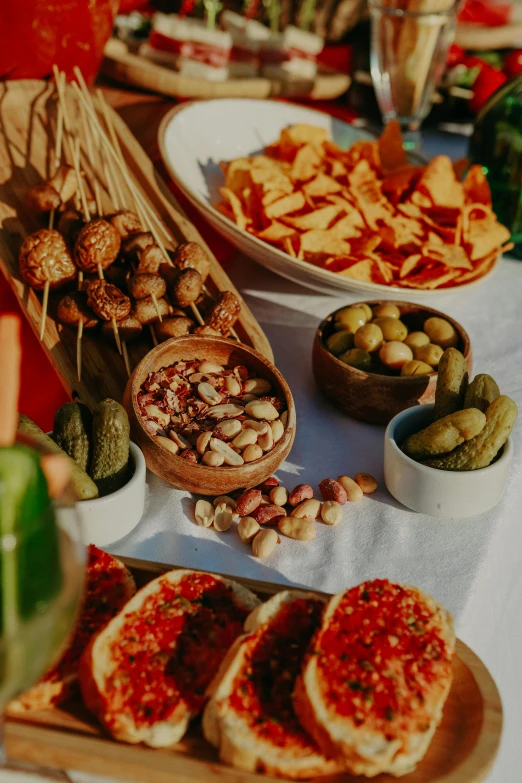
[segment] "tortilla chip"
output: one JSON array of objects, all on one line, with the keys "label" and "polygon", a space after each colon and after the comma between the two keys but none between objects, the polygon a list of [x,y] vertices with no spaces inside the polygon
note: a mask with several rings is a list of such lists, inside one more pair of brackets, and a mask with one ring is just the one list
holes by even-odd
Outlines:
[{"label": "tortilla chip", "polygon": [[285,218],[284,222],[293,227],[302,231],[307,231],[311,229],[328,229],[333,222],[342,212],[342,207],[334,205],[330,205],[298,217],[292,218]]},{"label": "tortilla chip", "polygon": [[301,192],[295,192],[272,203],[265,208],[265,214],[267,218],[272,219],[282,217],[282,216],[302,209],[305,204],[305,198]]},{"label": "tortilla chip", "polygon": [[431,290],[439,288],[447,283],[456,279],[460,274],[458,270],[452,270],[448,271],[443,267],[439,265],[428,270],[419,275],[410,278],[400,280],[400,285],[410,288],[415,288],[420,289]]},{"label": "tortilla chip", "polygon": [[499,248],[510,239],[510,231],[498,222],[492,212],[491,215],[479,220],[470,220],[468,226],[467,231],[466,244],[471,261],[475,261],[483,258]]},{"label": "tortilla chip", "polygon": [[281,157],[286,160],[293,161],[299,148],[307,144],[310,144],[320,148],[324,142],[328,139],[328,132],[326,129],[306,124],[297,124],[290,127],[283,129],[280,135],[279,146],[280,146],[279,153]]},{"label": "tortilla chip", "polygon": [[252,183],[251,174],[252,167],[250,161],[246,158],[241,158],[231,162],[227,167],[225,174],[226,178],[226,187],[235,192],[239,192],[245,188],[251,187]]},{"label": "tortilla chip", "polygon": [[396,120],[392,120],[386,126],[378,141],[378,148],[382,170],[384,175],[392,174],[398,171],[409,167],[407,157],[403,145],[403,139],[401,129],[399,124]]},{"label": "tortilla chip", "polygon": [[286,237],[283,241],[283,247],[287,254],[295,258],[297,257],[297,255],[290,237]]},{"label": "tortilla chip", "polygon": [[380,171],[381,167],[379,153],[378,141],[373,141],[361,140],[354,143],[346,153],[343,162],[348,169],[353,168],[361,161],[366,161],[369,166],[376,171]]},{"label": "tortilla chip", "polygon": [[428,209],[432,206],[432,202],[430,197],[416,189],[412,194],[410,198],[412,204],[420,208],[420,210],[424,210]]},{"label": "tortilla chip", "polygon": [[221,188],[220,192],[223,197],[229,204],[233,213],[235,221],[238,227],[244,230],[250,225],[250,221],[244,210],[242,202],[234,192],[228,188]]},{"label": "tortilla chip", "polygon": [[261,201],[262,206],[265,207],[287,195],[284,191],[278,190],[270,190],[262,196]]},{"label": "tortilla chip", "polygon": [[464,206],[464,192],[461,184],[457,179],[450,158],[445,155],[439,155],[432,159],[424,171],[417,185],[418,191],[427,194],[430,198],[434,206],[453,208],[459,209]]},{"label": "tortilla chip", "polygon": [[414,166],[408,166],[404,168],[388,175],[382,181],[382,188],[383,192],[392,203],[397,203],[403,197],[405,193],[413,188],[421,175],[423,168]]},{"label": "tortilla chip", "polygon": [[339,273],[340,274],[346,277],[364,282],[373,282],[373,273],[374,261],[370,259],[365,259],[357,262]]},{"label": "tortilla chip", "polygon": [[361,228],[364,228],[364,224],[358,212],[352,212],[344,216],[332,225],[330,229],[333,234],[342,239],[347,239],[361,236]]},{"label": "tortilla chip", "polygon": [[307,144],[299,149],[294,159],[290,173],[290,177],[295,182],[305,182],[316,176],[318,168],[321,163],[321,157],[316,150],[311,144]]},{"label": "tortilla chip", "polygon": [[352,185],[352,172],[349,176],[349,180],[352,187],[352,194],[356,205],[368,226],[375,231],[379,231],[379,221],[387,222],[393,214],[392,207],[383,195],[378,181],[374,175],[365,181],[361,181],[360,177],[356,177]]},{"label": "tortilla chip", "polygon": [[485,174],[481,166],[477,165],[473,165],[469,170],[463,184],[464,192],[466,203],[480,203],[491,207],[491,191]]},{"label": "tortilla chip", "polygon": [[486,275],[495,265],[499,259],[499,255],[495,250],[474,266],[472,271],[466,272],[460,275],[455,281],[458,285],[465,283],[470,282]]},{"label": "tortilla chip", "polygon": [[301,235],[301,248],[305,258],[312,257],[317,260],[317,257],[350,255],[351,245],[343,240],[338,238],[332,231],[315,229],[307,232]]},{"label": "tortilla chip", "polygon": [[341,161],[334,159],[331,163],[330,169],[329,173],[331,177],[337,180],[346,178],[347,174],[347,170],[345,166]]},{"label": "tortilla chip", "polygon": [[329,194],[337,193],[342,190],[342,187],[336,180],[320,171],[314,179],[303,186],[303,192],[309,197],[314,197],[325,196]]},{"label": "tortilla chip", "polygon": [[467,269],[469,270],[473,268],[472,264],[465,251],[461,246],[442,244],[430,245],[424,248],[424,256],[429,259],[441,263],[446,267],[460,269]]},{"label": "tortilla chip", "polygon": [[422,258],[422,254],[412,254],[406,258],[401,266],[399,273],[399,278],[403,279],[404,278],[411,274],[411,273],[420,263]]},{"label": "tortilla chip", "polygon": [[257,233],[258,238],[271,242],[282,242],[286,239],[294,235],[295,231],[291,228],[286,226],[279,222],[275,221],[267,227]]}]

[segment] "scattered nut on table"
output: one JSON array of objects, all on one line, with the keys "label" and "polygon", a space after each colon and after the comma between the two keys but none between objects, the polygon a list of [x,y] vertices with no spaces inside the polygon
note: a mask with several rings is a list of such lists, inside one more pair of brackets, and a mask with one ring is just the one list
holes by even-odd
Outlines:
[{"label": "scattered nut on table", "polygon": [[254,556],[260,558],[267,558],[272,554],[278,542],[278,536],[275,530],[271,529],[265,529],[259,531],[255,536],[252,543],[252,551]]},{"label": "scattered nut on table", "polygon": [[370,474],[362,472],[356,474],[354,478],[356,483],[358,484],[364,494],[370,494],[374,492],[378,487],[377,480]]}]

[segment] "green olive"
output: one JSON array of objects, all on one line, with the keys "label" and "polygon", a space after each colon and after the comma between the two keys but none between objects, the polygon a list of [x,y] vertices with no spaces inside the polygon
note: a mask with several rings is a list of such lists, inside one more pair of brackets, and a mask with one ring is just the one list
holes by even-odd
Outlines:
[{"label": "green olive", "polygon": [[373,323],[378,325],[382,330],[384,341],[396,341],[403,342],[408,334],[408,330],[404,323],[396,318],[390,317],[378,317]]},{"label": "green olive", "polygon": [[354,334],[360,326],[364,325],[367,321],[366,312],[361,308],[354,306],[350,307],[344,308],[337,313],[335,317],[335,327],[337,331],[345,330]]},{"label": "green olive", "polygon": [[451,347],[456,347],[458,344],[458,335],[453,325],[446,320],[438,317],[431,317],[424,322],[424,330],[430,338],[431,343],[440,346],[444,349]]},{"label": "green olive", "polygon": [[355,347],[371,353],[379,350],[383,342],[383,335],[382,331],[378,325],[372,323],[368,323],[358,329],[354,337],[354,343]]},{"label": "green olive", "polygon": [[429,365],[433,368],[437,368],[444,351],[440,346],[429,343],[429,344],[418,347],[414,349],[414,358]]},{"label": "green olive", "polygon": [[396,305],[389,303],[379,305],[375,306],[373,310],[373,318],[382,317],[391,317],[389,318],[399,319],[401,314],[399,309]]},{"label": "green olive", "polygon": [[371,355],[366,351],[358,348],[354,348],[349,350],[338,357],[342,362],[352,367],[362,370],[369,370],[371,363]]},{"label": "green olive", "polygon": [[334,356],[338,356],[354,347],[354,337],[353,333],[346,331],[339,331],[333,333],[327,338],[326,343],[327,348]]},{"label": "green olive", "polygon": [[404,341],[406,345],[407,345],[413,349],[429,344],[430,342],[428,335],[420,331],[416,331],[408,334]]},{"label": "green olive", "polygon": [[430,374],[434,372],[433,368],[428,364],[422,361],[416,360],[415,359],[407,362],[402,366],[401,371],[401,376],[415,376],[426,375]]},{"label": "green olive", "polygon": [[368,322],[372,320],[374,316],[373,317],[373,312],[371,308],[368,304],[364,303],[361,303],[353,306],[363,310],[365,312],[366,316],[366,322]]}]

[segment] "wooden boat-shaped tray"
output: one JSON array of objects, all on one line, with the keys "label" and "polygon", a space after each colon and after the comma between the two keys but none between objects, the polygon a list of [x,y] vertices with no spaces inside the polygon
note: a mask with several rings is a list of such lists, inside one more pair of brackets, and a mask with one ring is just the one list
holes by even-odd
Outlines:
[{"label": "wooden boat-shaped tray", "polygon": [[[193,783],[197,781],[227,783],[278,783],[276,778],[239,771],[220,763],[216,750],[204,741],[197,724],[193,725],[182,741],[172,749],[153,749],[140,745],[125,745],[108,738],[78,699],[58,708],[21,718],[8,718],[6,726],[7,755],[12,759],[60,769],[76,769],[142,783]],[[424,758],[415,771],[404,777],[405,783],[477,783],[485,778],[498,750],[502,725],[502,707],[496,686],[485,666],[469,648],[459,640],[453,662],[454,678],[441,723]],[[132,571],[139,588],[173,566],[133,559],[122,558]],[[232,577],[265,599],[285,588],[281,585],[254,580]],[[362,780],[346,773],[317,779],[326,783],[354,783]],[[378,783],[391,783],[398,779],[385,774],[373,779]]]},{"label": "wooden boat-shaped tray", "polygon": [[[42,294],[32,290],[20,277],[18,261],[20,245],[27,234],[47,226],[43,218],[30,210],[26,203],[26,193],[31,186],[42,183],[49,175],[50,151],[54,146],[56,107],[53,84],[34,80],[3,82],[0,86],[0,267],[14,291],[35,333],[39,333]],[[220,291],[233,291],[241,301],[242,311],[234,327],[240,340],[273,361],[273,355],[269,342],[248,307],[195,228],[188,220],[155,170],[151,161],[119,116],[109,109],[122,152],[134,182],[138,185],[142,195],[171,236],[170,249],[185,241],[196,241],[206,248],[211,260],[211,272],[205,284],[212,297]],[[60,325],[53,317],[57,302],[65,291],[51,292],[43,346],[68,393],[75,393],[91,407],[105,397],[121,400],[128,377],[124,362],[111,341],[107,342],[97,330],[83,332],[82,381],[78,382],[76,363],[76,329]],[[142,338],[127,345],[131,370],[154,345],[149,334],[145,329]],[[72,88],[67,87],[66,98],[70,117],[76,122],[80,116],[78,102]],[[97,163],[92,164],[84,155],[81,168],[88,173],[104,175],[96,170]],[[110,211],[111,203],[107,193],[103,192],[105,210]]]},{"label": "wooden boat-shaped tray", "polygon": [[253,98],[262,99],[278,97],[312,100],[334,100],[348,90],[351,80],[349,75],[331,69],[319,64],[317,75],[314,80],[272,80],[264,77],[240,78],[229,79],[222,82],[212,82],[204,79],[190,78],[130,51],[125,42],[112,38],[105,47],[101,73],[119,82],[168,96],[185,99],[240,98]]}]

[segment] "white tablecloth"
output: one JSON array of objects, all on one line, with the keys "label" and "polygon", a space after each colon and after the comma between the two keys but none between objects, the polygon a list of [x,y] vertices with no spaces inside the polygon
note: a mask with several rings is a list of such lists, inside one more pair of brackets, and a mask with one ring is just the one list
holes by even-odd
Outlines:
[{"label": "white tablecloth", "polygon": [[[130,535],[108,548],[116,554],[333,591],[379,576],[414,584],[431,593],[454,613],[458,636],[484,660],[499,687],[504,709],[504,729],[499,757],[487,779],[488,783],[517,783],[522,780],[522,552],[521,414],[514,434],[515,455],[504,497],[493,511],[472,519],[443,521],[414,513],[399,505],[386,491],[383,481],[383,427],[362,424],[342,415],[319,394],[311,372],[311,348],[315,329],[320,319],[339,306],[338,300],[299,287],[269,273],[243,257],[237,257],[226,267],[273,345],[276,363],[293,390],[297,411],[297,436],[292,452],[276,476],[289,488],[303,481],[316,487],[321,478],[364,471],[372,473],[380,483],[378,491],[358,504],[344,506],[344,520],[336,529],[317,524],[317,539],[307,543],[285,539],[269,560],[255,560],[233,529],[222,535],[195,525],[192,515],[194,501],[189,494],[168,488],[162,481],[149,473],[146,509],[142,521]],[[502,393],[512,396],[522,410],[522,262],[504,259],[490,280],[469,290],[433,295],[428,304],[456,318],[469,333],[473,345],[474,372],[489,372],[499,383]],[[68,773],[76,783],[94,780],[91,776]],[[427,302],[412,295],[405,291],[404,300]],[[364,298],[356,294],[342,298],[347,303]]]}]

